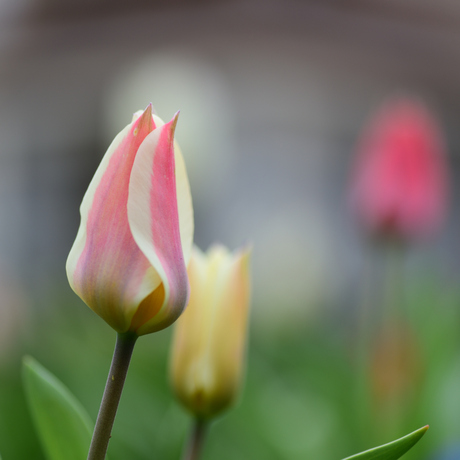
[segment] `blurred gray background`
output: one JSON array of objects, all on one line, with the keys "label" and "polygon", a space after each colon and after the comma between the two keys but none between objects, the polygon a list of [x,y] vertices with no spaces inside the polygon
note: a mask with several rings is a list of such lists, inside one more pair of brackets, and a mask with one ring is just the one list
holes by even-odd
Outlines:
[{"label": "blurred gray background", "polygon": [[[189,170],[195,209],[196,241],[203,249],[217,241],[234,248],[248,243],[254,246],[254,293],[256,304],[275,311],[264,311],[260,321],[279,321],[280,306],[294,310],[282,319],[309,316],[318,300],[344,304],[360,269],[362,242],[347,209],[346,192],[350,160],[359,131],[371,112],[387,97],[401,92],[421,96],[439,119],[446,136],[453,178],[457,172],[460,124],[460,3],[452,0],[308,1],[154,1],[0,0],[0,273],[4,297],[39,304],[51,289],[67,289],[64,264],[79,223],[78,208],[86,187],[112,138],[131,120],[131,114],[151,102],[164,120],[181,110],[177,133]],[[439,261],[450,275],[460,272],[456,185],[452,180],[452,211],[446,231],[428,249],[440,253]],[[12,306],[10,316],[20,315],[20,307]]]},{"label": "blurred gray background", "polygon": [[[66,279],[65,261],[79,226],[78,205],[111,139],[131,120],[132,113],[152,102],[159,116],[168,121],[177,110],[181,111],[176,133],[187,164],[194,203],[196,228],[195,241],[203,250],[217,241],[232,248],[252,244],[253,298],[246,387],[240,405],[214,427],[204,458],[230,460],[235,458],[268,459],[340,458],[395,438],[429,422],[432,427],[412,459],[445,460],[442,449],[453,449],[457,459],[460,367],[460,208],[458,188],[460,137],[460,1],[456,0],[247,0],[145,1],[137,0],[0,0],[0,450],[3,460],[42,460],[20,383],[21,355],[30,353],[65,382],[95,419],[115,334],[73,294]],[[434,239],[410,248],[401,280],[401,342],[397,342],[412,364],[399,367],[394,355],[382,363],[374,358],[381,336],[370,337],[367,377],[369,389],[382,374],[394,376],[395,412],[387,402],[360,413],[360,374],[353,359],[360,342],[357,324],[366,307],[376,318],[385,307],[388,274],[386,254],[373,254],[349,210],[347,200],[350,166],[362,127],[387,98],[403,93],[423,99],[445,134],[451,180],[449,220]],[[111,443],[110,459],[178,458],[189,418],[172,400],[166,379],[170,329],[139,341]]]}]

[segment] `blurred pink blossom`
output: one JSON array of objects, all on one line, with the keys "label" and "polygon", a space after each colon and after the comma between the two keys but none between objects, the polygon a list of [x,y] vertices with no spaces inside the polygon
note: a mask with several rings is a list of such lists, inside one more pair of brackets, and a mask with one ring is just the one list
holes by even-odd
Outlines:
[{"label": "blurred pink blossom", "polygon": [[351,191],[351,203],[353,210],[366,230],[374,236],[393,237],[404,241],[422,238],[432,234],[445,219],[448,193],[448,172],[443,137],[436,121],[423,104],[410,98],[402,98],[389,101],[374,115],[360,137],[352,172]]}]

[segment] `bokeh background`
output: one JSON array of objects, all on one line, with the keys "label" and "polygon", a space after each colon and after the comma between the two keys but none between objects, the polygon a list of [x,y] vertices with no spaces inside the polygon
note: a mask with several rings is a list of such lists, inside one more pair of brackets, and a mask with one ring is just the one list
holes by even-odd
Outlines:
[{"label": "bokeh background", "polygon": [[[450,0],[379,0],[279,0],[217,1],[1,0],[0,9],[0,452],[4,460],[44,459],[28,413],[20,381],[21,355],[31,354],[55,374],[74,392],[95,420],[115,339],[114,332],[75,296],[68,285],[64,265],[79,224],[78,206],[94,171],[111,140],[131,119],[131,114],[151,102],[164,120],[181,111],[176,135],[187,162],[195,208],[196,242],[203,250],[217,241],[233,248],[249,243],[253,245],[253,296],[246,385],[238,406],[213,425],[203,459],[338,459],[397,437],[428,423],[432,427],[408,459],[460,459],[460,198],[456,184],[460,143],[460,3]],[[385,255],[367,242],[349,210],[347,199],[351,161],[362,126],[381,102],[396,94],[410,94],[422,99],[436,116],[445,135],[451,179],[448,222],[434,238],[407,251],[402,264],[402,349],[408,350],[402,364],[393,356],[373,360],[363,379],[358,378],[353,350],[360,307],[365,298],[377,311],[381,304],[381,286],[385,271]],[[170,330],[142,338],[137,345],[108,452],[111,459],[179,458],[190,418],[173,399],[166,379]],[[381,373],[388,382],[387,399],[380,399],[373,385]]]}]

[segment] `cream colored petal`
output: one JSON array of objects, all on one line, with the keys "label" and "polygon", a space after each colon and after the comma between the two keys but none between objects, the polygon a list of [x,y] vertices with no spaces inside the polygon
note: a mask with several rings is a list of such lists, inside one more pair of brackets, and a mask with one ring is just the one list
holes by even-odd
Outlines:
[{"label": "cream colored petal", "polygon": [[240,384],[243,365],[249,303],[249,275],[248,271],[249,251],[240,251],[233,254],[223,247],[219,246],[210,249],[205,255],[194,249],[189,268],[191,291],[190,301],[186,311],[176,323],[171,360],[171,378],[177,395],[195,415],[206,417],[214,416],[234,401]]},{"label": "cream colored petal", "polygon": [[[174,150],[176,170],[176,184],[180,229],[181,241],[184,258],[186,266],[188,266],[192,253],[194,229],[194,219],[192,199],[189,182],[184,159],[179,145],[177,141],[174,141]],[[153,113],[154,124],[158,127],[164,126],[164,121],[159,117]]]},{"label": "cream colored petal", "polygon": [[154,127],[150,106],[141,117],[132,122],[115,138],[102,160],[90,184],[80,207],[81,221],[77,236],[68,258],[66,266],[68,277],[72,288],[91,308],[119,332],[126,331],[139,304],[154,288],[149,273],[152,269],[148,260],[140,250],[133,239],[129,228],[127,214],[128,187],[132,166],[139,147]]},{"label": "cream colored petal", "polygon": [[[178,317],[185,307],[188,297],[188,281],[182,248],[179,221],[178,200],[176,183],[177,179],[174,148],[174,132],[177,119],[177,115],[172,121],[154,130],[144,141],[140,147],[133,166],[130,182],[128,204],[128,218],[132,234],[137,244],[154,268],[159,277],[158,284],[161,281],[164,292],[163,297],[155,296],[150,306],[144,303],[142,311],[142,321],[135,317],[136,332],[140,335],[167,327]],[[158,300],[163,300],[162,305],[158,305]]]}]

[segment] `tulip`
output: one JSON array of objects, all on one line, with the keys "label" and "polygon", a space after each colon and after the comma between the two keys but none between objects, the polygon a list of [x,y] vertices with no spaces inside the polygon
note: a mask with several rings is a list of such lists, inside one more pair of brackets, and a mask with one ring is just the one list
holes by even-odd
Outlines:
[{"label": "tulip", "polygon": [[174,137],[177,114],[166,124],[152,112],[151,104],[145,111],[135,113],[132,122],[116,136],[102,160],[90,184],[80,207],[81,223],[66,264],[68,278],[71,286],[87,305],[107,322],[118,333],[115,349],[88,455],[88,460],[104,460],[135,343],[139,336],[165,328],[175,321],[185,308],[190,293],[186,267],[191,255],[193,232],[193,214],[188,181],[183,159]]},{"label": "tulip", "polygon": [[373,235],[395,238],[404,241],[418,239],[431,234],[441,225],[446,213],[448,178],[443,139],[435,120],[421,103],[410,99],[398,99],[389,102],[376,114],[362,135],[358,143],[357,155],[353,170],[351,188],[351,202],[355,212],[365,229]]},{"label": "tulip", "polygon": [[170,375],[173,388],[178,398],[192,413],[199,420],[208,420],[224,410],[235,401],[241,382],[243,367],[250,290],[249,271],[249,251],[243,250],[232,253],[222,246],[213,246],[206,255],[198,249],[194,248],[188,271],[191,288],[190,302],[186,310],[176,323],[175,327],[171,357]]},{"label": "tulip", "polygon": [[150,104],[145,111],[136,113],[131,123],[116,136],[102,160],[90,184],[80,207],[81,221],[77,236],[69,255],[66,266],[68,278],[71,286],[87,305],[119,333],[132,333],[139,336],[165,328],[177,319],[187,304],[189,289],[186,269],[191,253],[193,233],[193,214],[188,180],[182,155],[174,139],[177,115],[166,124],[153,113]]}]

